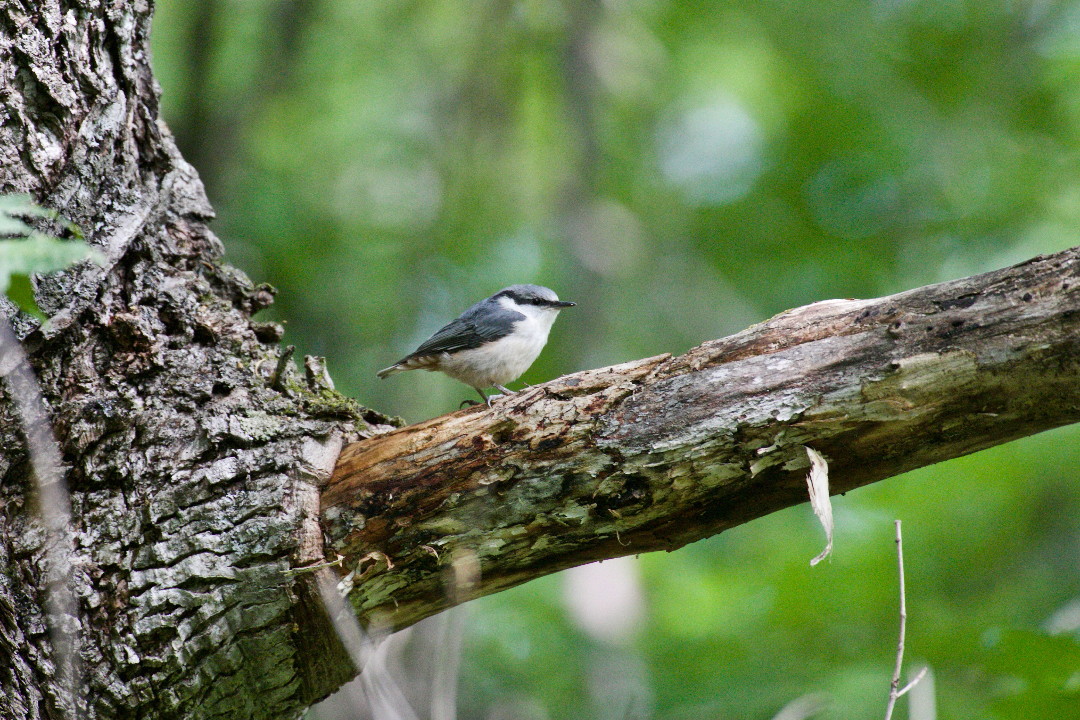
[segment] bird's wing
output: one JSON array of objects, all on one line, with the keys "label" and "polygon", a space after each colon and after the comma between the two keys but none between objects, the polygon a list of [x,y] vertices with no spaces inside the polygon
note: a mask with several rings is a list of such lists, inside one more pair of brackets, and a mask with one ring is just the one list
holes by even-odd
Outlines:
[{"label": "bird's wing", "polygon": [[498,305],[490,304],[481,311],[478,306],[473,306],[458,318],[441,328],[405,359],[434,355],[443,352],[453,352],[475,348],[508,335],[516,322],[526,319],[524,315]]}]

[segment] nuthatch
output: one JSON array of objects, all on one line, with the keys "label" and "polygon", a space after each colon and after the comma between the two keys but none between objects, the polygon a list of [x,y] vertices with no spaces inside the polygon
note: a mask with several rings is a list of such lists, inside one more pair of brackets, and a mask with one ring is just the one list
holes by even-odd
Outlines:
[{"label": "nuthatch", "polygon": [[483,388],[493,387],[507,394],[512,393],[504,385],[521,376],[532,364],[546,343],[551,326],[562,309],[574,306],[574,302],[560,301],[555,292],[548,288],[529,284],[520,284],[505,288],[468,308],[459,317],[443,327],[411,353],[395,364],[378,372],[380,379],[407,370],[419,369],[439,371],[474,388],[490,407],[492,398],[484,395]]}]

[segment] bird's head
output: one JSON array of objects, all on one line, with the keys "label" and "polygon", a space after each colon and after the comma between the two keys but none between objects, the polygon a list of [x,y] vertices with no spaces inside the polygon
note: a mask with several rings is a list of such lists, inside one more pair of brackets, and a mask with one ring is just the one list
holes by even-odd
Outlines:
[{"label": "bird's head", "polygon": [[503,289],[491,297],[506,307],[531,316],[538,311],[546,311],[554,314],[568,307],[573,307],[577,303],[560,300],[555,292],[549,288],[530,284],[518,284]]}]

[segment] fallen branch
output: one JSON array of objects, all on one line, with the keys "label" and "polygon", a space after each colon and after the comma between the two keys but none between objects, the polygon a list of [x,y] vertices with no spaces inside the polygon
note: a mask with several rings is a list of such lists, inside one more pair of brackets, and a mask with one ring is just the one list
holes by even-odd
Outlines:
[{"label": "fallen branch", "polygon": [[462,553],[473,553],[480,565],[480,579],[461,600],[497,591],[548,573],[600,559],[678,547],[806,499],[807,444],[828,459],[832,493],[840,493],[896,474],[1080,420],[1080,247],[995,272],[871,300],[833,300],[791,310],[733,336],[704,344],[679,357],[660,356],[564,377],[486,406],[459,411],[345,447],[322,495],[322,524],[331,549],[346,556],[346,568],[376,550],[389,560],[358,581],[350,597],[360,617],[403,627],[448,606],[443,566]]}]

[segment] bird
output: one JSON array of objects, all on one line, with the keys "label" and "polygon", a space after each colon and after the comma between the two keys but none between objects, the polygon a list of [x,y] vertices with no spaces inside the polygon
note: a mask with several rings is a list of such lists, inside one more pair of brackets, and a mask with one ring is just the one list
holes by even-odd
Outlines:
[{"label": "bird", "polygon": [[401,372],[417,369],[441,372],[472,387],[489,407],[496,395],[486,396],[483,388],[496,388],[504,394],[513,394],[505,385],[519,378],[533,363],[546,343],[552,325],[561,310],[575,306],[574,302],[560,300],[554,291],[546,287],[530,284],[516,284],[502,289],[491,296],[472,305],[457,318],[441,328],[412,352],[394,364],[378,372],[377,376],[382,379]]}]

